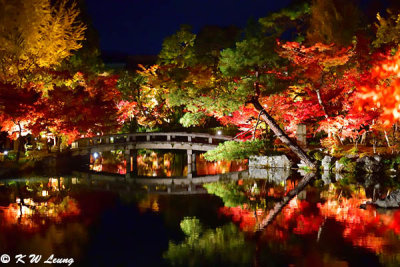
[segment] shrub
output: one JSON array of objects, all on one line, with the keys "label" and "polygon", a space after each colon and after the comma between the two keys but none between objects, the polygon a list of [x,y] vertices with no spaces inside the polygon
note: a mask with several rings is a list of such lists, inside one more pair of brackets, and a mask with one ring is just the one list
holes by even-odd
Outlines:
[{"label": "shrub", "polygon": [[265,151],[266,143],[261,140],[255,140],[253,141],[247,141],[243,142],[233,141],[229,141],[219,144],[217,148],[213,150],[211,150],[204,154],[204,158],[209,161],[228,160],[233,160],[246,159],[250,157],[248,156],[255,155],[259,155],[264,149]]}]

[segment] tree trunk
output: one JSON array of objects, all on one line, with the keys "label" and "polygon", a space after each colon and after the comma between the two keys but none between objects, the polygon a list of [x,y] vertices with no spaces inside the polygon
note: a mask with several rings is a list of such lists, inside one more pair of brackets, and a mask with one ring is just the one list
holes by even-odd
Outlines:
[{"label": "tree trunk", "polygon": [[386,131],[386,129],[384,132],[385,138],[387,142],[388,148],[391,148],[392,154],[394,153],[394,149],[392,148],[391,147],[388,135]]},{"label": "tree trunk", "polygon": [[18,122],[19,131],[18,142],[19,140],[17,151],[16,158],[16,162],[18,163],[20,158],[20,154],[22,150],[23,145],[22,130],[20,123]]},{"label": "tree trunk", "polygon": [[19,141],[17,150],[16,157],[15,161],[18,163],[20,158],[20,156],[22,149],[23,142],[22,137],[18,137],[19,140],[17,141]]},{"label": "tree trunk", "polygon": [[56,136],[54,137],[55,143],[55,145],[54,145],[56,148],[57,152],[60,152],[61,150],[61,145],[62,141],[60,136]]},{"label": "tree trunk", "polygon": [[256,125],[255,125],[252,137],[252,140],[255,140],[255,136],[259,122],[260,121],[261,111],[260,111],[258,115]]},{"label": "tree trunk", "polygon": [[318,89],[316,89],[317,99],[318,97],[318,102],[320,106],[324,113],[324,117],[327,119],[329,117],[327,113],[324,105],[322,101],[321,95],[320,94],[320,90]]},{"label": "tree trunk", "polygon": [[314,178],[315,174],[313,171],[312,173],[308,173],[306,174],[295,188],[288,192],[281,202],[278,202],[263,221],[259,224],[259,230],[263,229],[269,225],[275,218],[286,205],[305,188],[306,185]]},{"label": "tree trunk", "polygon": [[297,143],[290,139],[288,135],[282,130],[276,122],[265,110],[259,102],[257,98],[253,97],[251,101],[252,104],[254,105],[255,109],[261,112],[261,118],[267,123],[270,128],[280,140],[292,150],[307,166],[313,169],[316,169],[316,165],[312,160],[303,150]]}]

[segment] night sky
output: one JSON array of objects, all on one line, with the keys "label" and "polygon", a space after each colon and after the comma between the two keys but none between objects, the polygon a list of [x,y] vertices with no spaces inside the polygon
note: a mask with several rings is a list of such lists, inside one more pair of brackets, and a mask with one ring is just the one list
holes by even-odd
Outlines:
[{"label": "night sky", "polygon": [[224,26],[235,25],[239,27],[244,27],[250,17],[257,18],[265,16],[270,12],[273,12],[289,5],[292,0],[174,0],[86,0],[87,9],[95,27],[100,36],[100,43],[102,51],[115,52],[120,52],[132,55],[158,54],[161,48],[161,45],[164,38],[176,32],[181,24],[187,24],[192,25],[195,32],[207,25],[215,25]]}]

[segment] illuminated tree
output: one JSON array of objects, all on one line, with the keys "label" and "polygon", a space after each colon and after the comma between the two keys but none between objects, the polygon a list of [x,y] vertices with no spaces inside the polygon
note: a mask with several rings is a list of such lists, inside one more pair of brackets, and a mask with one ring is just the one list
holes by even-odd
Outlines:
[{"label": "illuminated tree", "polygon": [[67,0],[59,1],[54,6],[50,0],[19,0],[13,1],[1,0],[0,5],[0,42],[2,46],[0,50],[0,81],[4,83],[14,83],[21,87],[28,81],[35,81],[41,79],[39,73],[42,68],[53,68],[61,63],[61,61],[71,55],[71,52],[80,48],[81,46],[79,42],[84,39],[84,34],[85,26],[76,20],[79,12],[76,8],[75,4],[69,4]]},{"label": "illuminated tree", "polygon": [[268,113],[260,102],[263,97],[282,91],[288,84],[289,77],[287,75],[287,71],[284,65],[284,60],[277,55],[274,50],[275,44],[275,36],[264,37],[254,36],[250,36],[249,38],[237,43],[235,49],[227,49],[222,52],[220,64],[221,71],[225,77],[231,77],[232,81],[228,86],[227,91],[221,94],[219,100],[228,103],[227,110],[232,112],[247,103],[251,103],[260,114],[260,118],[267,123],[270,128],[281,141],[286,145],[302,160],[310,167],[315,167],[314,163],[294,141],[289,138],[287,134],[283,131],[273,117]]},{"label": "illuminated tree", "polygon": [[[214,101],[210,98],[217,97],[225,83],[220,74],[218,67],[219,54],[221,49],[228,45],[232,45],[236,36],[230,33],[235,33],[235,29],[229,28],[216,28],[208,27],[209,31],[204,30],[197,36],[191,32],[190,27],[186,26],[182,26],[178,32],[164,40],[162,50],[159,55],[158,64],[139,72],[145,79],[145,81],[141,88],[142,95],[149,100],[141,103],[159,103],[155,106],[165,102],[166,106],[162,106],[163,110],[167,110],[167,107],[173,108],[175,114],[181,117],[183,112],[186,112],[181,121],[185,126],[192,126],[201,123],[207,122],[207,115],[221,114],[216,106],[214,111],[207,110],[205,106],[209,107],[213,104],[218,106],[223,103]],[[163,115],[171,121],[170,117]]]},{"label": "illuminated tree", "polygon": [[[308,93],[309,97],[314,98],[320,106],[323,115],[327,118],[331,115],[327,112],[335,112],[342,107],[336,108],[344,99],[333,99],[342,91],[352,89],[351,78],[348,85],[339,84],[343,72],[349,69],[348,64],[353,54],[351,48],[339,48],[332,45],[327,45],[319,43],[309,47],[306,47],[296,42],[289,42],[281,44],[282,48],[279,53],[282,57],[288,58],[294,65],[296,69],[292,74],[296,79],[296,84],[292,86],[293,94],[296,94],[296,90]],[[299,92],[299,97],[301,97],[301,92]]]},{"label": "illuminated tree", "polygon": [[22,136],[25,136],[29,131],[29,124],[40,116],[37,112],[37,108],[36,106],[37,102],[41,96],[41,93],[37,92],[32,88],[28,88],[16,89],[14,85],[8,84],[4,84],[0,82],[0,131],[8,132],[10,138],[14,140],[20,138],[17,151],[16,161],[18,161],[20,156],[20,152],[23,146]]},{"label": "illuminated tree", "polygon": [[[201,113],[219,118],[230,114],[246,104],[252,104],[263,121],[267,123],[273,132],[301,158],[307,165],[314,167],[315,165],[305,152],[291,140],[259,102],[260,97],[281,91],[287,84],[286,68],[281,66],[285,61],[275,53],[276,38],[284,32],[284,27],[275,30],[271,33],[270,21],[275,19],[271,18],[270,20],[264,20],[264,26],[256,23],[248,27],[244,40],[237,42],[234,48],[228,48],[220,52],[219,67],[199,64],[202,54],[196,54],[194,49],[195,37],[187,28],[183,28],[165,41],[159,60],[166,71],[157,73],[162,79],[164,88],[168,90],[166,95],[168,104],[177,107],[182,106],[191,113]],[[274,18],[279,21],[284,17],[292,23],[305,12],[293,12]],[[198,121],[200,116],[190,116]],[[289,17],[290,14],[297,17]]]},{"label": "illuminated tree", "polygon": [[391,10],[387,10],[389,15],[387,18],[382,17],[378,12],[377,17],[378,22],[376,24],[377,27],[376,38],[373,42],[374,47],[379,47],[385,45],[389,45],[393,46],[394,45],[398,46],[400,44],[400,40],[399,36],[400,32],[400,14],[394,14]]},{"label": "illuminated tree", "polygon": [[390,127],[394,123],[400,118],[400,81],[398,73],[398,70],[400,66],[400,52],[398,52],[392,56],[388,56],[382,60],[376,61],[369,72],[366,74],[367,76],[357,89],[357,94],[355,100],[355,108],[359,111],[368,110],[379,111],[381,120],[386,127]]},{"label": "illuminated tree", "polygon": [[30,128],[34,134],[38,134],[43,131],[50,132],[57,136],[65,136],[69,143],[82,135],[87,136],[92,136],[98,133],[106,133],[115,132],[121,125],[123,121],[127,116],[125,113],[126,109],[125,105],[130,105],[122,101],[121,94],[117,88],[117,76],[108,76],[86,77],[79,73],[66,82],[70,85],[68,86],[64,85],[56,87],[52,90],[48,92],[48,97],[41,99],[39,111],[43,114],[38,118],[32,122]]},{"label": "illuminated tree", "polygon": [[100,43],[100,39],[99,35],[92,22],[91,17],[87,9],[86,1],[82,0],[75,0],[77,4],[76,8],[80,10],[79,14],[76,19],[77,20],[82,22],[86,27],[85,33],[84,40],[81,41],[81,48],[73,52],[71,56],[65,60],[63,60],[61,66],[56,69],[61,70],[66,70],[73,73],[77,72],[98,74],[105,71],[105,66],[101,58]]},{"label": "illuminated tree", "polygon": [[231,160],[246,159],[250,156],[259,154],[261,152],[265,152],[266,142],[259,140],[255,140],[251,141],[240,142],[236,141],[227,141],[223,143],[219,144],[217,148],[209,151],[204,155],[205,159],[209,161],[227,160]]}]

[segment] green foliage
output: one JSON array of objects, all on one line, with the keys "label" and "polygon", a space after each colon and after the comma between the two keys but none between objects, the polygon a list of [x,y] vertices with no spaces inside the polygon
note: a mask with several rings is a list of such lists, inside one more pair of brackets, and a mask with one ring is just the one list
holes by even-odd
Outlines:
[{"label": "green foliage", "polygon": [[209,194],[213,194],[221,198],[222,198],[223,202],[224,202],[224,206],[229,207],[236,207],[241,205],[245,203],[247,203],[247,197],[245,196],[243,188],[236,184],[236,182],[216,182],[212,183],[204,184],[204,186]]},{"label": "green foliage", "polygon": [[32,151],[27,151],[26,150],[25,155],[27,159],[27,160],[34,161],[38,161],[42,159],[47,156],[48,156],[48,154],[46,150],[30,150]]},{"label": "green foliage", "polygon": [[323,188],[325,184],[323,180],[321,179],[316,179],[313,184],[315,186],[313,187],[319,188]]},{"label": "green foliage", "polygon": [[[185,240],[180,244],[176,244],[170,240],[168,249],[162,256],[174,266],[197,266],[200,261],[205,266],[216,266],[223,263],[239,264],[245,266],[251,264],[252,260],[253,247],[247,244],[244,234],[238,230],[237,226],[231,223],[215,229],[209,229],[201,232],[197,231],[202,228],[198,219],[194,218],[185,218],[181,223],[181,228],[187,236]],[[189,230],[186,228],[194,229],[196,230]]]},{"label": "green foliage", "polygon": [[[289,82],[283,79],[279,79],[276,74],[287,60],[279,56],[276,52],[276,40],[277,36],[267,36],[252,34],[253,36],[236,43],[235,48],[226,49],[222,51],[219,66],[222,76],[231,81],[227,85],[226,90],[220,97],[218,102],[223,101],[224,105],[219,105],[225,114],[233,111],[244,105],[251,97],[259,97],[277,93],[287,88]],[[260,86],[255,87],[256,83]]]},{"label": "green foliage", "polygon": [[345,166],[347,166],[351,161],[352,160],[346,157],[342,157],[339,159],[339,163]]},{"label": "green foliage", "polygon": [[350,173],[351,173],[355,172],[356,168],[356,162],[355,162],[350,159],[346,157],[341,157],[338,162],[344,165],[344,171]]},{"label": "green foliage", "polygon": [[313,151],[307,152],[308,155],[313,157],[315,160],[320,161],[324,158],[324,154],[320,151],[319,150],[315,150]]},{"label": "green foliage", "polygon": [[158,151],[156,152],[156,150],[148,149],[138,149],[137,152],[138,155],[149,155],[154,152],[155,153],[160,152]]},{"label": "green foliage", "polygon": [[356,162],[352,161],[350,163],[349,162],[345,168],[345,171],[350,173],[354,173],[356,170]]},{"label": "green foliage", "polygon": [[313,172],[316,170],[314,170],[308,166],[300,166],[300,169],[306,172],[307,173]]},{"label": "green foliage", "polygon": [[186,64],[190,65],[192,59],[194,55],[194,42],[197,36],[191,32],[191,27],[188,25],[182,25],[179,31],[173,35],[166,38],[162,45],[162,49],[159,55],[159,64],[175,64],[181,67],[185,66]]},{"label": "green foliage", "polygon": [[187,128],[193,126],[201,125],[204,121],[206,119],[206,115],[204,113],[198,112],[194,113],[190,112],[188,112],[184,114],[184,115],[180,120],[179,122],[183,125],[182,126]]},{"label": "green foliage", "polygon": [[271,67],[274,67],[280,58],[275,52],[274,49],[276,43],[275,39],[271,38],[256,38],[252,37],[254,38],[244,40],[236,43],[236,47],[232,49],[230,48],[225,50],[221,52],[220,67],[221,72],[225,75],[230,76],[248,75],[248,72],[255,69],[258,66],[262,66],[267,65]]},{"label": "green foliage", "polygon": [[15,161],[17,156],[17,152],[15,151],[9,151],[7,155],[6,157],[5,155],[5,158],[6,160]]},{"label": "green foliage", "polygon": [[348,152],[352,155],[354,155],[358,154],[359,150],[358,148],[354,146],[355,147],[351,148]]},{"label": "green foliage", "polygon": [[400,164],[400,155],[399,155],[394,158],[392,160],[394,164]]},{"label": "green foliage", "polygon": [[320,161],[324,158],[324,154],[319,151],[318,151],[314,154],[314,158],[318,161]]},{"label": "green foliage", "polygon": [[266,144],[263,140],[255,140],[253,141],[247,141],[243,142],[237,141],[228,141],[219,144],[217,148],[213,150],[211,150],[204,154],[204,158],[209,161],[228,160],[232,160],[245,159],[252,155],[256,155],[260,154],[260,151],[265,148]]},{"label": "green foliage", "polygon": [[336,183],[334,185],[337,189],[340,195],[347,198],[351,198],[357,190],[359,190],[359,186],[356,181],[355,176],[352,172],[351,174],[347,174],[341,179]]},{"label": "green foliage", "polygon": [[[184,117],[181,122],[186,126],[192,126],[202,120],[198,114],[200,112],[218,117],[229,114],[245,104],[250,97],[273,94],[281,91],[288,86],[288,81],[284,79],[278,79],[274,70],[288,61],[278,55],[275,50],[276,46],[276,39],[290,26],[279,25],[283,28],[279,32],[265,34],[265,30],[258,21],[249,25],[245,31],[245,39],[235,42],[238,36],[235,29],[210,28],[211,31],[202,31],[197,36],[191,32],[190,27],[184,26],[175,34],[165,39],[159,58],[160,67],[157,73],[159,81],[165,91],[164,95],[168,104],[172,107],[181,107],[193,113]],[[290,11],[286,11],[292,22],[296,20],[298,10],[289,16]],[[255,82],[260,84],[255,91]],[[254,75],[254,70],[258,70],[258,75]]]},{"label": "green foliage", "polygon": [[383,164],[387,167],[385,168],[393,169],[399,166],[400,162],[400,155],[395,156],[397,157],[391,158],[387,158],[383,159]]},{"label": "green foliage", "polygon": [[137,129],[137,133],[153,132],[162,132],[162,128],[158,127],[154,127],[150,128],[143,126],[139,126]]},{"label": "green foliage", "polygon": [[218,65],[220,53],[223,49],[233,47],[239,36],[240,30],[234,26],[225,27],[213,26],[206,26],[200,30],[196,37],[194,46],[196,57],[196,63],[210,66],[214,66]]},{"label": "green foliage", "polygon": [[186,217],[181,221],[180,226],[185,235],[192,237],[197,238],[199,237],[202,231],[202,226],[200,223],[199,219],[198,219],[195,217]]},{"label": "green foliage", "polygon": [[[156,74],[157,81],[153,81],[158,90],[163,91],[163,95],[168,105],[175,108],[179,107],[193,113],[204,112],[210,114],[217,114],[222,115],[227,110],[235,110],[240,106],[234,98],[226,94],[227,87],[226,82],[221,76],[221,72],[217,69],[220,52],[226,45],[232,46],[234,42],[231,36],[229,41],[221,43],[218,42],[231,31],[225,30],[217,29],[212,33],[201,32],[198,38],[190,32],[189,28],[185,26],[175,34],[165,39],[158,61],[160,65]],[[186,125],[194,125],[195,116],[183,119]],[[232,108],[232,102],[235,103]]]},{"label": "green foliage", "polygon": [[119,90],[122,94],[124,100],[132,101],[140,101],[140,88],[141,86],[144,82],[144,77],[140,75],[136,74],[133,74],[128,71],[123,71],[125,72],[120,73],[119,78],[117,84],[117,86]]},{"label": "green foliage", "polygon": [[295,34],[297,35],[297,41],[301,41],[298,39],[302,38],[302,34],[301,30],[302,26],[300,22],[305,20],[305,18],[309,16],[310,12],[310,5],[307,3],[301,3],[303,4],[293,6],[293,7],[281,9],[279,12],[273,13],[264,18],[260,18],[259,22],[262,26],[264,32],[273,35],[280,35],[288,29],[288,28],[295,27],[297,30]]}]

